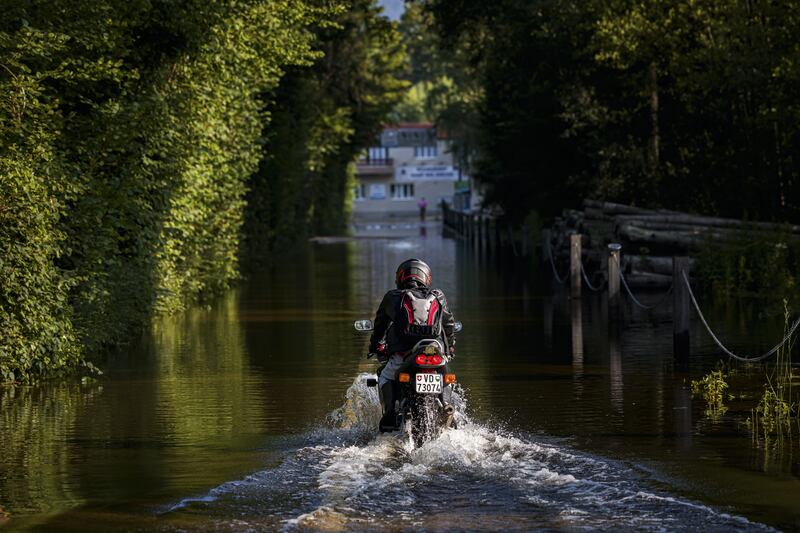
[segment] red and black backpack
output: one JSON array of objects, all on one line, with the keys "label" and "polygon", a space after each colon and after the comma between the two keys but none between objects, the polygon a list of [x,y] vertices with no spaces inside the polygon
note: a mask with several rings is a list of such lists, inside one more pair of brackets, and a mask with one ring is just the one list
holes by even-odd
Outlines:
[{"label": "red and black backpack", "polygon": [[438,339],[442,333],[442,307],[436,292],[428,289],[407,289],[402,291],[400,311],[396,321],[398,329],[403,335],[412,340],[429,339]]}]

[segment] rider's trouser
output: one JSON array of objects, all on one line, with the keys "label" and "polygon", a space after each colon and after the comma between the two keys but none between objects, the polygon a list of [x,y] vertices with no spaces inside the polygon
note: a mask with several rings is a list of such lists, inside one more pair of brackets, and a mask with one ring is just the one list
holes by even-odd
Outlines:
[{"label": "rider's trouser", "polygon": [[402,365],[404,360],[403,356],[399,354],[393,354],[388,360],[385,366],[379,376],[379,387],[382,388],[385,383],[396,379],[397,372]]}]

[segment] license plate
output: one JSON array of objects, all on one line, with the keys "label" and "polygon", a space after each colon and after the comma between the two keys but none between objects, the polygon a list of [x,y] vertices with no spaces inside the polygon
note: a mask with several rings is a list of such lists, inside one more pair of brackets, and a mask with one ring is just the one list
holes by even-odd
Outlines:
[{"label": "license plate", "polygon": [[442,393],[442,377],[440,374],[428,373],[420,373],[416,375],[416,392],[424,394],[438,394]]}]

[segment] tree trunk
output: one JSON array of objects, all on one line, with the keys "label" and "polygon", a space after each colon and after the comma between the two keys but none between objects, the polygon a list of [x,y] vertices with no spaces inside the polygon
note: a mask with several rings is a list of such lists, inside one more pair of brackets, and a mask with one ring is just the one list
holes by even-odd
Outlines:
[{"label": "tree trunk", "polygon": [[650,88],[650,99],[651,131],[651,150],[652,166],[654,170],[659,167],[660,159],[660,138],[659,115],[658,73],[656,65],[654,62],[650,64],[649,74]]},{"label": "tree trunk", "polygon": [[681,214],[660,214],[658,215],[619,215],[615,218],[618,223],[626,223],[648,227],[652,224],[677,225],[685,225],[687,231],[693,226],[704,227],[729,228],[742,231],[754,230],[779,232],[788,231],[794,233],[800,233],[800,225],[793,225],[762,222],[751,222],[734,219]]}]

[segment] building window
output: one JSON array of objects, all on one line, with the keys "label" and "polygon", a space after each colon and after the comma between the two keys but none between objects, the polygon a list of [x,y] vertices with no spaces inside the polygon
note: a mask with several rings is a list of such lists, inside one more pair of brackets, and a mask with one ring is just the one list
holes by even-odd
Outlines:
[{"label": "building window", "polygon": [[367,152],[365,160],[366,164],[377,165],[386,165],[390,164],[389,153],[388,147],[370,147]]},{"label": "building window", "polygon": [[391,184],[391,195],[392,199],[397,200],[406,200],[413,199],[414,195],[414,184],[402,183],[397,184]]},{"label": "building window", "polygon": [[424,146],[414,146],[414,157],[417,159],[433,159],[438,157],[438,149],[436,145],[428,145]]},{"label": "building window", "polygon": [[364,200],[366,197],[366,185],[364,184],[359,184],[354,187],[355,200],[360,201],[360,200]]}]

